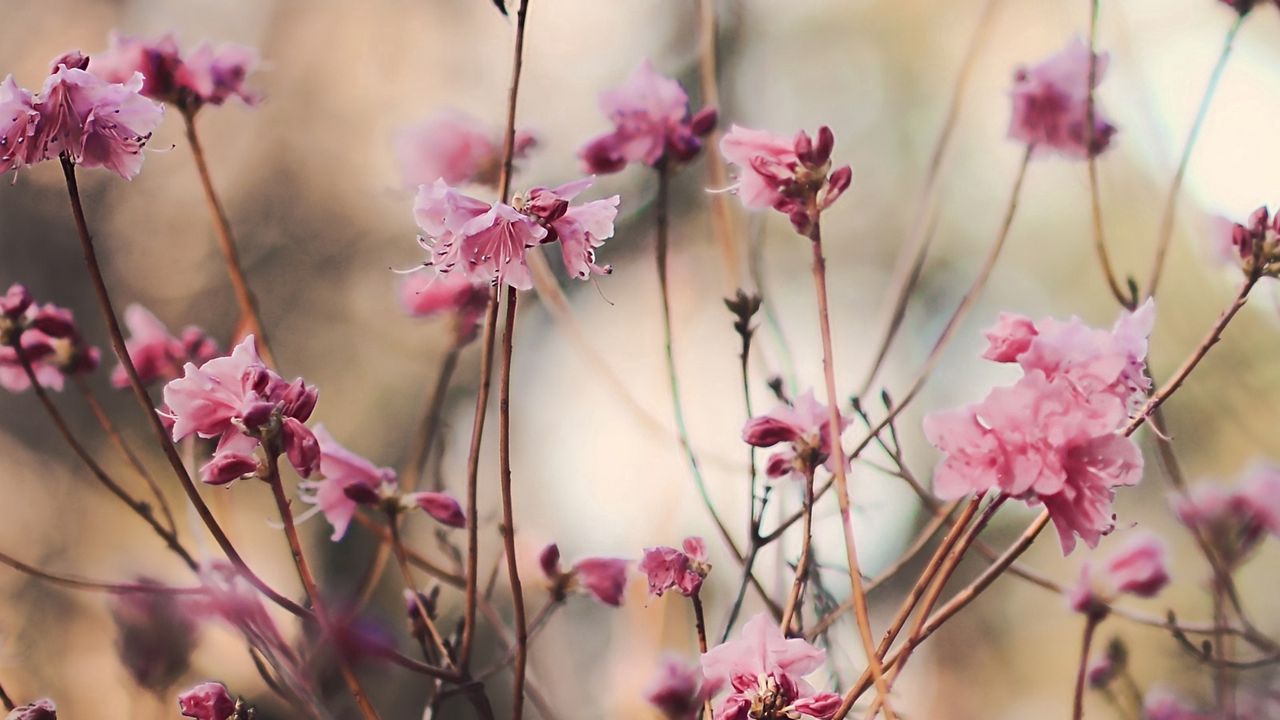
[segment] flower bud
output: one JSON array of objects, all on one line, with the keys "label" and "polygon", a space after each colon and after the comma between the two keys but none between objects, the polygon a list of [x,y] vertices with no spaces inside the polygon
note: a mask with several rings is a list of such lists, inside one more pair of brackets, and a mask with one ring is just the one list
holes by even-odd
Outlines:
[{"label": "flower bud", "polygon": [[27,288],[21,284],[15,283],[8,290],[3,297],[0,297],[0,313],[13,320],[19,319],[32,304],[33,299]]},{"label": "flower bud", "polygon": [[51,63],[50,70],[51,74],[56,72],[61,65],[71,69],[86,70],[89,64],[90,58],[78,50],[73,50],[58,57]]},{"label": "flower bud", "polygon": [[823,199],[822,206],[824,209],[831,206],[851,185],[852,175],[852,171],[851,167],[846,165],[839,168],[832,172],[828,179],[827,191]]},{"label": "flower bud", "polygon": [[718,122],[718,111],[716,107],[712,106],[706,106],[693,115],[689,122],[689,130],[696,136],[704,136],[712,132],[715,128]]},{"label": "flower bud", "polygon": [[196,720],[227,720],[236,713],[236,702],[223,684],[216,682],[204,682],[185,691],[178,696],[178,703],[182,716]]},{"label": "flower bud", "polygon": [[306,478],[319,469],[321,454],[320,446],[314,434],[303,423],[292,417],[284,417],[281,428],[281,435],[283,448],[290,463],[301,476]]},{"label": "flower bud", "polygon": [[435,492],[417,492],[406,496],[405,500],[420,508],[437,521],[447,526],[457,528],[465,528],[467,524],[467,519],[458,501],[446,494]]},{"label": "flower bud", "polygon": [[216,455],[206,464],[200,470],[202,482],[211,485],[225,485],[250,475],[256,474],[259,468],[257,460],[251,456],[234,453],[221,453]]},{"label": "flower bud", "polygon": [[747,444],[757,447],[770,447],[779,443],[796,441],[800,436],[793,424],[766,415],[753,418],[744,425],[742,437]]},{"label": "flower bud", "polygon": [[560,552],[557,544],[551,543],[542,550],[539,555],[539,564],[545,576],[549,579],[553,580],[559,577],[562,573],[560,566]]},{"label": "flower bud", "polygon": [[27,326],[38,330],[51,337],[58,338],[67,338],[75,335],[76,331],[73,315],[70,310],[52,305],[39,306],[29,321]]}]

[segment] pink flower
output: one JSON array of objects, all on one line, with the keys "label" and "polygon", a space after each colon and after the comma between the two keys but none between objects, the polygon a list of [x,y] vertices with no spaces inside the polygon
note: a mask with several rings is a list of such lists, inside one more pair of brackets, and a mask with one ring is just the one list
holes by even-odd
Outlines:
[{"label": "pink flower", "polygon": [[163,391],[164,400],[174,421],[173,440],[178,441],[194,433],[206,438],[216,437],[234,429],[233,422],[250,403],[258,399],[247,383],[251,371],[265,367],[257,353],[253,336],[247,336],[228,356],[211,359],[198,367],[191,362],[185,363],[183,376],[166,384]]},{"label": "pink flower", "polygon": [[698,153],[702,145],[700,138],[711,131],[715,124],[715,108],[705,108],[692,118],[689,117],[688,98],[679,83],[656,72],[649,60],[644,59],[622,86],[600,94],[600,109],[614,124],[614,130],[589,141],[578,153],[586,173],[609,173],[619,171],[629,163],[639,162],[653,167],[666,158],[679,162],[689,161]]},{"label": "pink flower", "polygon": [[[164,693],[189,669],[191,656],[196,646],[198,625],[187,596],[157,592],[135,592],[116,596],[109,609],[116,628],[116,649],[121,662],[137,685],[156,693]],[[147,578],[140,578],[137,584],[154,586],[159,584]]]},{"label": "pink flower", "polygon": [[442,314],[450,315],[455,342],[460,345],[474,340],[486,309],[489,297],[488,288],[461,274],[444,274],[428,271],[409,273],[400,284],[400,297],[403,308],[413,317],[429,317]]},{"label": "pink flower", "polygon": [[[131,337],[125,342],[127,350],[141,381],[145,384],[160,380],[171,380],[180,376],[183,365],[187,362],[205,363],[219,354],[217,343],[199,328],[190,326],[183,330],[180,339],[170,335],[168,328],[148,310],[140,305],[134,304],[125,309],[124,321]],[[118,364],[111,376],[111,383],[118,388],[128,388],[129,379],[123,366]]]},{"label": "pink flower", "polygon": [[225,685],[215,682],[204,682],[190,688],[179,695],[178,702],[180,711],[183,716],[197,720],[227,720],[236,712],[236,702],[231,696]]},{"label": "pink flower", "polygon": [[194,111],[204,104],[222,105],[229,97],[238,96],[248,105],[257,104],[259,96],[244,87],[245,80],[258,61],[256,50],[240,45],[224,44],[214,47],[205,43],[199,46],[187,56],[183,56],[173,35],[168,34],[152,39],[129,37],[112,32],[107,50],[94,56],[88,70],[109,82],[125,82],[137,72],[146,78],[140,92],[146,97]]},{"label": "pink flower", "polygon": [[706,699],[710,696],[712,688],[704,685],[702,675],[698,667],[690,667],[677,659],[668,657],[663,660],[645,692],[645,698],[652,705],[668,720],[696,720]]},{"label": "pink flower", "polygon": [[[701,659],[703,673],[707,681],[715,687],[730,686],[733,691],[721,701],[716,714],[717,720],[746,720],[750,717],[792,718],[807,717],[825,719],[831,717],[840,704],[841,696],[827,692],[819,692],[804,680],[804,676],[818,669],[824,662],[826,653],[799,638],[787,639],[772,619],[765,612],[748,619],[738,638],[710,649]],[[769,709],[770,715],[748,715],[752,707]]]},{"label": "pink flower", "polygon": [[729,189],[737,194],[748,209],[772,208],[787,215],[798,233],[807,233],[819,212],[831,206],[850,185],[853,173],[847,165],[832,171],[830,158],[834,147],[834,136],[827,126],[820,127],[816,141],[802,130],[792,140],[766,132],[733,125],[721,140],[720,149],[726,161],[738,168],[738,182]]},{"label": "pink flower", "polygon": [[1173,501],[1174,510],[1182,523],[1200,530],[1229,566],[1239,564],[1267,534],[1280,537],[1280,469],[1272,465],[1259,463],[1250,468],[1234,487],[1229,488],[1203,481],[1192,489],[1186,497],[1176,496]]},{"label": "pink flower", "polygon": [[[1087,100],[1089,92],[1089,73],[1090,51],[1086,42],[1077,36],[1062,50],[1033,67],[1017,69],[1012,93],[1013,109],[1009,137],[1042,150],[1052,151],[1070,158],[1083,158],[1101,153],[1108,147],[1116,129],[1103,115],[1095,100],[1094,109],[1094,128],[1091,135],[1087,132]],[[1094,87],[1102,80],[1108,65],[1108,56],[1104,53],[1096,56]],[[1087,140],[1093,141],[1086,147]]]},{"label": "pink flower", "polygon": [[1218,242],[1229,260],[1235,261],[1247,275],[1257,274],[1263,277],[1280,277],[1280,213],[1272,218],[1267,207],[1263,205],[1253,212],[1244,224],[1228,222],[1230,228],[1226,233],[1226,243]]},{"label": "pink flower", "polygon": [[1175,695],[1163,689],[1155,689],[1148,692],[1143,704],[1143,720],[1214,720],[1219,716],[1209,713],[1201,713],[1185,703]]},{"label": "pink flower", "polygon": [[[470,183],[493,186],[498,182],[502,162],[503,140],[499,133],[470,115],[454,109],[445,109],[416,125],[401,131],[396,140],[397,154],[405,184],[411,187],[434,184],[438,179],[454,186]],[[537,142],[528,132],[516,132],[513,159],[523,158]]]},{"label": "pink flower", "polygon": [[573,205],[568,204],[593,183],[591,177],[551,189],[538,187],[531,190],[527,196],[526,210],[542,221],[550,231],[545,241],[559,240],[565,269],[575,278],[585,280],[592,274],[611,274],[612,266],[598,266],[595,262],[595,249],[603,245],[605,239],[612,237],[620,198],[617,194],[609,198]]},{"label": "pink flower", "polygon": [[185,61],[187,77],[190,87],[203,104],[221,105],[230,97],[237,97],[246,104],[251,106],[260,102],[260,96],[245,85],[248,76],[256,66],[259,60],[257,51],[249,47],[232,43],[223,43],[216,46],[203,43],[194,49]]},{"label": "pink flower", "polygon": [[562,569],[559,548],[553,543],[544,548],[539,555],[539,564],[544,574],[551,583],[553,595],[561,599],[570,590],[576,589],[594,596],[602,603],[616,607],[621,605],[626,584],[629,561],[617,558],[594,557],[581,559],[567,572]]},{"label": "pink flower", "polygon": [[391,468],[380,467],[340,445],[322,425],[317,425],[313,432],[320,446],[319,470],[323,480],[303,483],[300,487],[312,492],[301,499],[316,506],[333,528],[331,540],[336,542],[344,536],[361,500],[367,496],[381,497],[394,490],[397,475]]},{"label": "pink flower", "polygon": [[244,579],[230,563],[225,561],[214,561],[200,568],[201,583],[208,592],[202,595],[192,596],[190,610],[201,618],[215,618],[227,623],[242,633],[261,638],[270,646],[286,650],[289,646],[262,601],[262,595]]},{"label": "pink flower", "polygon": [[1065,554],[1074,549],[1077,535],[1091,547],[1114,528],[1112,505],[1115,487],[1136,484],[1141,478],[1143,460],[1137,445],[1117,431],[1126,416],[1121,400],[1104,392],[1088,399],[1075,391],[1064,377],[1049,380],[1041,370],[1030,370],[1015,386],[995,389],[980,403],[952,410],[935,412],[925,417],[924,430],[928,441],[945,454],[935,472],[935,493],[948,500],[993,489],[1032,504],[1043,503],[1052,516]]},{"label": "pink flower", "polygon": [[681,594],[690,597],[698,593],[704,579],[710,571],[710,566],[707,561],[705,541],[698,537],[689,537],[683,541],[683,550],[662,546],[645,549],[643,557],[639,565],[639,570],[647,575],[650,593],[660,597],[668,590],[677,589]]},{"label": "pink flower", "polygon": [[32,94],[18,86],[10,74],[0,84],[0,173],[18,169],[36,163],[43,159],[37,133],[39,129],[40,114],[34,107]]},{"label": "pink flower", "polygon": [[1028,350],[1038,331],[1032,320],[1024,315],[1001,312],[998,317],[997,324],[984,333],[989,342],[989,348],[982,354],[985,359],[1006,363],[1016,361],[1017,357]]},{"label": "pink flower", "polygon": [[6,715],[6,720],[57,720],[56,706],[52,700],[44,698],[27,705],[17,707]]},{"label": "pink flower", "polygon": [[[780,404],[766,414],[750,419],[743,428],[743,441],[757,447],[770,447],[786,442],[788,448],[774,454],[768,460],[765,473],[772,478],[792,476],[802,477],[824,463],[832,472],[830,434],[829,407],[815,399],[814,393],[810,390],[796,398],[793,405]],[[841,413],[839,430],[842,434],[851,422]]]},{"label": "pink flower", "polygon": [[36,304],[25,287],[15,284],[7,291],[0,313],[0,386],[14,393],[23,392],[31,386],[30,378],[21,363],[24,356],[41,387],[61,391],[67,375],[90,373],[98,367],[100,360],[99,349],[83,344],[72,311],[52,304]]},{"label": "pink flower", "polygon": [[1100,568],[1088,562],[1083,565],[1079,583],[1069,594],[1070,603],[1073,610],[1084,613],[1105,615],[1110,602],[1122,594],[1129,594],[1146,598],[1155,597],[1170,581],[1167,565],[1167,551],[1164,541],[1153,534],[1141,534],[1134,537],[1110,556]]}]

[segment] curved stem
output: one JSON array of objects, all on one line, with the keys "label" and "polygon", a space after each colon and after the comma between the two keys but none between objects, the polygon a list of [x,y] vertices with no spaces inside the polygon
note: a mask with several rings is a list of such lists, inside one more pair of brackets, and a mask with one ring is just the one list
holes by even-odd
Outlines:
[{"label": "curved stem", "polygon": [[398,514],[394,512],[387,512],[387,525],[391,535],[391,544],[406,590],[410,593],[420,617],[422,623],[431,639],[440,658],[446,667],[452,667],[452,661],[447,647],[444,640],[423,601],[412,576],[407,560],[399,530]]},{"label": "curved stem", "polygon": [[1145,297],[1154,296],[1162,276],[1175,222],[1178,197],[1192,153],[1234,45],[1235,40],[1246,16],[1240,13],[1227,32],[1223,44],[1185,142],[1173,180],[1166,196],[1159,227],[1155,252]]},{"label": "curved stem", "polygon": [[1091,614],[1087,618],[1082,641],[1081,657],[1077,673],[1073,698],[1073,720],[1083,720],[1083,701],[1086,682],[1091,644],[1100,619]]},{"label": "curved stem", "polygon": [[505,321],[502,342],[502,361],[499,392],[499,437],[500,475],[503,523],[502,528],[509,582],[512,595],[516,651],[513,669],[513,720],[522,718],[528,647],[528,634],[523,593],[516,553],[510,448],[510,394],[514,328],[516,322],[518,293],[514,288],[507,288]]},{"label": "curved stem", "polygon": [[195,595],[209,592],[204,586],[189,587],[179,587],[150,583],[119,583],[94,580],[49,572],[19,560],[7,554],[0,552],[0,563],[20,572],[50,583],[78,590],[120,595],[129,594],[154,594]]},{"label": "curved stem", "polygon": [[194,110],[183,110],[186,136],[194,158],[209,211],[213,218],[220,248],[240,311],[239,330],[247,329],[254,333],[260,355],[272,366],[278,366],[271,350],[255,297],[245,276],[227,215],[214,187],[204,152],[196,128]]},{"label": "curved stem", "polygon": [[[1116,277],[1106,244],[1101,205],[1101,197],[1096,154],[1090,150],[1087,159],[1087,168],[1089,180],[1094,246],[1104,278],[1113,297],[1123,306],[1131,308],[1136,304],[1135,299],[1128,297]],[[1094,144],[1096,106],[1095,101],[1095,88],[1097,81],[1097,61],[1096,48],[1098,20],[1100,9],[1100,0],[1091,0],[1089,35],[1089,60],[1087,82],[1085,133],[1085,147],[1091,149]]]}]

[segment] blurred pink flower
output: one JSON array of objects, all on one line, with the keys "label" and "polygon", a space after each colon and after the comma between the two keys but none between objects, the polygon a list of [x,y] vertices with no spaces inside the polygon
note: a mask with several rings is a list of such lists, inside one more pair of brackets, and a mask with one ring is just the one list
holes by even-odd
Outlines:
[{"label": "blurred pink flower", "polygon": [[17,707],[6,715],[6,720],[57,720],[56,706],[52,700],[44,698],[27,705]]},{"label": "blurred pink flower", "polygon": [[362,497],[372,496],[379,497],[394,489],[397,476],[392,469],[378,466],[340,445],[321,424],[313,429],[321,450],[319,470],[323,480],[302,483],[300,487],[310,493],[302,496],[303,501],[315,505],[333,528],[332,541],[341,540],[348,528]]},{"label": "blurred pink flower", "polygon": [[526,197],[526,210],[543,222],[550,232],[544,242],[559,240],[564,265],[567,272],[577,279],[585,280],[592,274],[611,274],[611,266],[600,266],[595,263],[595,250],[614,234],[614,224],[620,199],[618,195],[577,205],[569,203],[593,183],[590,177],[552,189],[539,187],[531,189]]},{"label": "blurred pink flower", "polygon": [[721,140],[720,149],[726,162],[738,168],[737,183],[728,189],[736,193],[748,209],[772,208],[788,216],[796,232],[807,233],[821,211],[831,206],[851,184],[852,170],[846,165],[831,171],[831,155],[834,148],[834,135],[828,126],[819,127],[816,140],[802,130],[792,139],[734,125]]},{"label": "blurred pink flower", "polygon": [[[179,377],[186,362],[205,363],[220,354],[217,343],[200,329],[191,325],[182,331],[180,339],[171,335],[167,327],[146,308],[135,303],[125,308],[124,321],[130,335],[126,343],[127,350],[141,381],[145,384],[160,380],[168,381]],[[118,388],[129,388],[129,379],[123,366],[119,363],[111,374],[111,383]]]},{"label": "blurred pink flower", "polygon": [[1233,488],[1206,481],[1195,485],[1186,496],[1175,495],[1172,502],[1176,514],[1183,524],[1201,530],[1229,566],[1240,563],[1266,535],[1280,537],[1280,467],[1265,463],[1256,463],[1246,471]]},{"label": "blurred pink flower", "polygon": [[0,173],[18,169],[43,160],[42,152],[37,135],[39,128],[40,115],[34,106],[32,93],[18,86],[10,74],[0,84]]},{"label": "blurred pink flower", "polygon": [[205,104],[221,105],[232,96],[240,97],[247,105],[255,105],[260,97],[245,87],[245,81],[258,62],[257,52],[246,46],[228,43],[215,46],[204,43],[184,57],[172,33],[150,39],[126,36],[112,32],[107,50],[94,55],[87,70],[110,82],[124,82],[139,72],[145,79],[140,91],[143,95],[158,101],[171,103],[192,111]]},{"label": "blurred pink flower", "polygon": [[998,315],[997,323],[984,333],[989,343],[988,349],[982,354],[985,359],[1004,363],[1015,362],[1020,355],[1027,351],[1038,332],[1032,320],[1024,315],[1003,312]]},{"label": "blurred pink flower", "polygon": [[[803,677],[822,667],[826,653],[800,638],[787,639],[767,613],[760,613],[748,620],[737,638],[710,649],[701,659],[703,673],[707,681],[715,687],[729,686],[734,691],[720,701],[716,716],[717,720],[746,720],[750,717],[831,718],[840,703],[841,697],[833,693],[818,692]],[[765,716],[748,714],[752,707],[769,709],[773,714]]]},{"label": "blurred pink flower", "polygon": [[163,390],[163,398],[174,420],[173,441],[178,441],[194,433],[206,438],[216,437],[235,429],[233,422],[250,403],[259,399],[247,383],[251,370],[265,367],[257,353],[254,339],[251,334],[238,344],[229,355],[208,360],[198,367],[191,362],[185,363],[183,376],[166,384]]},{"label": "blurred pink flower", "polygon": [[[773,454],[766,463],[766,474],[772,478],[792,476],[801,477],[823,463],[832,472],[829,411],[828,406],[816,400],[810,389],[795,399],[792,405],[781,403],[767,413],[748,420],[743,429],[742,437],[745,442],[756,447],[770,447],[783,443],[788,444],[788,448]],[[840,413],[840,435],[849,426],[850,420]]]},{"label": "blurred pink flower", "polygon": [[661,662],[645,692],[645,699],[661,713],[666,720],[695,720],[700,714],[703,704],[710,695],[712,688],[704,684],[700,668],[688,666],[676,658],[668,657]]},{"label": "blurred pink flower", "polygon": [[[1089,73],[1090,51],[1086,42],[1077,36],[1062,50],[1034,66],[1020,68],[1016,71],[1012,95],[1013,106],[1009,137],[1044,151],[1052,151],[1069,158],[1082,158],[1102,153],[1109,145],[1117,129],[1104,116],[1095,99],[1094,108],[1094,127],[1091,135],[1087,130],[1087,100],[1089,92]],[[1108,66],[1108,55],[1103,53],[1096,56],[1094,86],[1102,81]]]},{"label": "blurred pink flower", "polygon": [[1100,568],[1088,561],[1082,566],[1080,580],[1069,594],[1070,605],[1074,611],[1089,614],[1106,614],[1111,601],[1124,593],[1146,598],[1156,596],[1170,581],[1165,541],[1153,534],[1143,533],[1137,535],[1110,555]]},{"label": "blurred pink flower", "polygon": [[[502,163],[503,139],[498,132],[474,117],[454,109],[443,109],[418,124],[401,131],[396,139],[397,156],[405,185],[412,187],[434,184],[438,179],[453,186],[471,183],[494,186],[498,183]],[[516,132],[513,159],[523,158],[536,143],[534,136],[526,132]]]},{"label": "blurred pink flower", "polygon": [[1144,699],[1142,711],[1144,720],[1215,720],[1218,716],[1211,713],[1201,713],[1172,693],[1161,688],[1157,688],[1149,691]]},{"label": "blurred pink flower", "polygon": [[16,284],[9,288],[0,307],[0,386],[13,393],[23,392],[32,385],[22,363],[23,356],[30,365],[34,376],[41,387],[59,391],[63,388],[66,376],[91,372],[98,367],[100,360],[99,349],[83,344],[71,310],[51,304],[36,304],[24,285]]},{"label": "blurred pink flower", "polygon": [[[116,651],[122,664],[138,686],[158,694],[166,692],[189,669],[191,656],[197,644],[198,620],[187,596],[161,592],[134,592],[116,596],[109,609],[116,628]],[[135,581],[141,585],[160,585],[145,577]]]},{"label": "blurred pink flower", "polygon": [[663,546],[646,548],[639,564],[639,570],[647,575],[650,593],[659,597],[669,590],[676,589],[685,596],[692,596],[697,594],[710,569],[707,559],[705,542],[699,537],[689,537],[684,540],[681,550]]},{"label": "blurred pink flower", "polygon": [[576,589],[594,596],[603,603],[616,607],[621,605],[626,584],[629,561],[617,558],[593,557],[578,560],[567,573],[562,568],[559,546],[552,542],[539,553],[539,566],[552,585],[553,595],[561,599],[568,590]]},{"label": "blurred pink flower", "polygon": [[179,709],[183,717],[192,718],[196,720],[227,720],[235,713],[236,703],[225,686],[217,682],[204,682],[190,688],[178,696]]},{"label": "blurred pink flower", "polygon": [[261,100],[259,94],[247,88],[245,84],[248,76],[255,68],[259,60],[257,51],[247,46],[231,43],[222,43],[216,46],[204,42],[194,49],[185,61],[188,83],[201,102],[219,106],[232,97],[237,97],[247,105],[255,105]]},{"label": "blurred pink flower", "polygon": [[705,108],[691,118],[689,114],[688,97],[677,81],[658,74],[649,60],[645,58],[621,86],[600,94],[600,110],[614,123],[614,129],[589,141],[578,153],[586,173],[606,173],[617,172],[633,161],[654,167],[664,159],[682,162],[692,159],[702,148],[701,138],[715,128],[715,108]]}]

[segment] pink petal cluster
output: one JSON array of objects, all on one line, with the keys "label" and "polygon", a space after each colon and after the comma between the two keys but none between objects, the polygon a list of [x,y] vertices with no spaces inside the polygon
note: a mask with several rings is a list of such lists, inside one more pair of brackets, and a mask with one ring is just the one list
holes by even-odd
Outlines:
[{"label": "pink petal cluster", "polygon": [[140,94],[144,80],[142,74],[134,73],[118,82],[108,82],[86,71],[89,59],[76,51],[56,59],[40,93],[35,95],[17,86],[10,75],[0,85],[0,173],[63,156],[84,168],[104,167],[128,180],[140,171],[143,160],[142,150],[163,115],[163,107]]},{"label": "pink petal cluster", "polygon": [[[499,133],[481,121],[458,110],[446,109],[401,132],[396,139],[397,156],[405,185],[411,187],[434,184],[439,179],[452,187],[472,183],[496,187],[500,176],[504,140]],[[536,144],[535,136],[527,132],[517,131],[514,141],[513,159],[524,158]]]},{"label": "pink petal cluster", "polygon": [[13,393],[23,392],[32,385],[22,363],[22,357],[29,363],[37,382],[43,387],[61,391],[67,376],[92,372],[100,363],[100,350],[83,342],[71,311],[52,304],[37,304],[24,286],[14,283],[0,301],[0,386]]},{"label": "pink petal cluster", "polygon": [[7,714],[5,720],[57,720],[56,706],[52,700],[44,698],[27,705],[17,707]]},{"label": "pink petal cluster", "polygon": [[[793,404],[782,403],[767,413],[750,419],[744,426],[742,435],[744,442],[757,447],[771,447],[784,443],[787,447],[769,456],[766,466],[766,475],[771,478],[803,477],[821,464],[833,471],[831,453],[829,407],[814,398],[813,390],[809,390],[795,399]],[[840,413],[839,436],[849,426],[850,420]]]},{"label": "pink petal cluster", "polygon": [[204,682],[187,689],[178,696],[178,704],[182,716],[199,720],[228,720],[236,711],[236,702],[224,684],[216,682]]},{"label": "pink petal cluster", "polygon": [[590,557],[579,560],[567,571],[562,568],[559,547],[554,543],[545,547],[539,555],[539,565],[547,579],[551,582],[554,594],[561,597],[569,591],[575,589],[595,597],[604,604],[616,607],[621,606],[627,581],[627,571],[630,561],[618,558]]},{"label": "pink petal cluster", "polygon": [[230,42],[215,46],[204,42],[184,57],[172,33],[151,39],[130,37],[112,33],[107,50],[94,56],[89,68],[91,72],[109,82],[123,82],[139,72],[145,79],[140,91],[143,95],[158,101],[171,103],[191,112],[206,104],[221,105],[232,97],[239,97],[244,104],[255,105],[261,98],[245,86],[246,79],[258,63],[256,50]]},{"label": "pink petal cluster", "polygon": [[513,199],[512,204],[487,203],[460,193],[442,180],[420,187],[414,209],[415,219],[426,234],[419,242],[430,254],[429,264],[444,276],[456,272],[476,283],[500,284],[523,290],[532,288],[532,280],[526,260],[527,250],[559,239],[565,267],[574,277],[585,279],[593,273],[608,274],[611,268],[595,264],[595,249],[613,234],[619,196],[575,205],[569,203],[592,183],[589,178],[552,189],[538,187]]},{"label": "pink petal cluster", "polygon": [[802,130],[792,139],[734,125],[721,140],[720,150],[726,161],[737,168],[738,182],[729,189],[737,194],[748,209],[772,208],[788,216],[796,232],[807,233],[821,211],[831,206],[852,183],[852,169],[846,165],[831,171],[831,155],[834,148],[834,136],[829,127],[819,127],[816,140]]},{"label": "pink petal cluster", "polygon": [[695,720],[700,714],[703,704],[711,696],[713,688],[703,682],[702,673],[698,667],[691,667],[676,658],[667,657],[662,660],[645,692],[645,699],[668,720]]},{"label": "pink petal cluster", "polygon": [[1272,218],[1267,207],[1263,206],[1253,212],[1244,224],[1236,223],[1230,224],[1228,241],[1222,249],[1229,259],[1239,264],[1246,274],[1273,277],[1280,276],[1280,212]]},{"label": "pink petal cluster", "polygon": [[1082,567],[1080,580],[1068,595],[1072,610],[1086,614],[1105,615],[1112,600],[1124,594],[1147,598],[1156,596],[1169,582],[1167,548],[1162,538],[1145,532],[1136,536],[1115,552],[1099,567],[1087,561]]},{"label": "pink petal cluster", "polygon": [[220,486],[256,473],[259,465],[253,453],[265,441],[271,441],[268,450],[281,450],[300,475],[307,477],[319,467],[320,449],[315,436],[306,425],[318,399],[318,391],[300,378],[287,382],[263,363],[257,353],[254,337],[250,334],[226,356],[214,358],[197,367],[193,362],[185,363],[183,376],[168,383],[162,390],[168,417],[173,421],[172,434],[174,442],[194,434],[206,438],[220,438],[213,457],[201,470],[202,481]]},{"label": "pink petal cluster", "polygon": [[[220,355],[218,343],[197,326],[189,326],[183,329],[178,337],[171,335],[167,327],[153,314],[141,305],[133,304],[126,308],[123,318],[130,336],[126,343],[126,349],[141,381],[146,384],[160,380],[168,381],[180,377],[184,364],[191,362],[202,364]],[[118,388],[127,388],[130,382],[123,364],[118,364],[111,374],[111,383]]]},{"label": "pink petal cluster", "polygon": [[1280,467],[1259,463],[1250,468],[1233,487],[1207,482],[1198,483],[1186,496],[1176,495],[1173,500],[1174,510],[1181,522],[1202,532],[1228,565],[1235,565],[1245,558],[1268,535],[1280,537]]},{"label": "pink petal cluster", "polygon": [[1154,310],[1148,305],[1120,318],[1111,332],[1091,329],[1076,319],[1063,323],[1049,319],[1034,323],[1018,316],[1004,315],[988,335],[991,344],[985,356],[998,362],[1017,362],[1026,374],[1013,386],[996,388],[980,403],[930,414],[923,423],[927,439],[945,455],[935,471],[934,488],[939,497],[952,499],[992,490],[1036,504],[1044,504],[1056,525],[1064,554],[1075,548],[1077,536],[1092,548],[1115,527],[1112,506],[1116,487],[1136,484],[1141,479],[1143,460],[1136,443],[1120,432],[1128,418],[1127,408],[1151,386],[1145,375],[1145,356]]},{"label": "pink petal cluster", "polygon": [[715,720],[747,720],[751,718],[816,718],[823,720],[832,717],[842,701],[840,695],[816,690],[803,678],[823,665],[826,653],[799,638],[787,639],[768,614],[760,613],[748,620],[737,638],[710,649],[701,659],[703,674],[712,687],[729,687],[733,691],[721,700],[716,710]]},{"label": "pink petal cluster", "polygon": [[[1088,110],[1090,49],[1085,41],[1077,36],[1062,50],[1034,66],[1018,68],[1012,90],[1012,117],[1008,133],[1010,138],[1042,150],[1055,152],[1068,158],[1084,158],[1098,155],[1109,146],[1117,129],[1103,115],[1095,100],[1093,111],[1094,128],[1088,133]],[[1108,56],[1104,53],[1095,56],[1094,87],[1102,80],[1108,65]]]},{"label": "pink petal cluster", "polygon": [[614,129],[589,141],[578,153],[586,173],[602,174],[620,171],[629,163],[638,162],[653,167],[663,161],[688,162],[702,149],[702,138],[713,130],[716,122],[716,109],[707,107],[690,117],[687,96],[679,83],[658,73],[646,58],[622,85],[600,94],[600,109],[614,125]]},{"label": "pink petal cluster", "polygon": [[710,569],[704,540],[699,537],[690,537],[683,540],[682,549],[663,546],[646,548],[639,564],[639,570],[647,575],[650,594],[661,597],[666,591],[675,589],[687,597],[697,595]]}]

